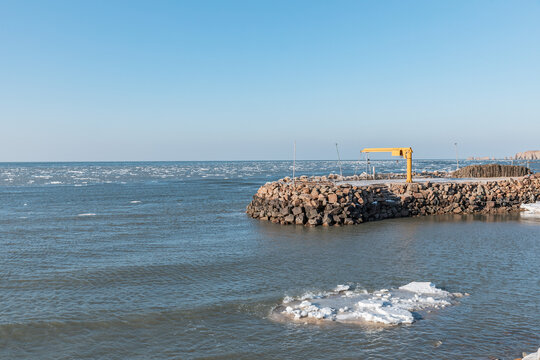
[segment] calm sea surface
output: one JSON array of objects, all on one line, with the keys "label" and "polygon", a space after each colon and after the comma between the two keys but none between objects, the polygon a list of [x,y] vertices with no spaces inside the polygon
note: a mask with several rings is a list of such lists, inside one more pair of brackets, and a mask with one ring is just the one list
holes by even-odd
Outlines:
[{"label": "calm sea surface", "polygon": [[[500,216],[453,216],[398,219],[337,228],[282,226],[249,219],[244,209],[261,184],[290,174],[290,162],[264,162],[45,163],[0,164],[0,359],[171,359],[211,358],[222,359],[465,359],[514,358],[523,351],[531,352],[540,346],[540,220],[516,214]],[[411,325],[381,328],[337,324],[313,325],[273,322],[267,315],[286,295],[297,296],[309,291],[327,291],[339,284],[353,283],[370,291],[404,285],[412,281],[430,281],[451,292],[471,293],[457,304],[434,312]],[[334,161],[303,161],[298,164],[297,174],[326,174],[339,171]],[[416,170],[441,170],[454,168],[453,161],[415,161]],[[404,171],[404,162],[380,161],[374,163],[378,171]],[[345,162],[342,171],[348,175],[365,170],[365,163]]]}]

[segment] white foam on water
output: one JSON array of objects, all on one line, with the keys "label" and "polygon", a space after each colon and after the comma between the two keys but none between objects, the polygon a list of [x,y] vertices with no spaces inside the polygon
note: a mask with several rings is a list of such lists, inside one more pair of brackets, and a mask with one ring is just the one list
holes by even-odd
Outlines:
[{"label": "white foam on water", "polygon": [[136,204],[141,203],[141,201],[130,201],[131,204]]},{"label": "white foam on water", "polygon": [[77,216],[82,217],[92,216],[96,216],[96,214],[94,213],[80,213],[82,214],[78,214]]},{"label": "white foam on water", "polygon": [[331,321],[347,323],[369,323],[389,325],[408,324],[414,323],[419,316],[416,312],[443,308],[455,303],[455,299],[464,296],[460,293],[451,293],[438,288],[430,282],[412,282],[396,289],[383,289],[370,293],[364,289],[357,289],[349,285],[339,285],[332,291],[315,294],[310,292],[296,298],[287,295],[280,305],[273,310],[273,314],[285,319],[296,321]]}]

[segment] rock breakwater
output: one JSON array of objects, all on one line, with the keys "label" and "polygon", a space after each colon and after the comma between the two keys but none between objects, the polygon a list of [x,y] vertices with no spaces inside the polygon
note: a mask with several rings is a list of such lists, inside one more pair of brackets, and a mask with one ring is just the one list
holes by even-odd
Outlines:
[{"label": "rock breakwater", "polygon": [[452,177],[459,178],[467,178],[490,177],[519,177],[527,175],[533,173],[527,167],[514,165],[487,164],[485,165],[470,165],[455,171],[452,173]]},{"label": "rock breakwater", "polygon": [[303,177],[294,183],[287,178],[261,186],[248,206],[246,212],[251,217],[276,223],[315,226],[351,225],[371,221],[402,217],[441,214],[472,214],[505,213],[519,210],[521,204],[534,202],[540,199],[540,173],[517,178],[487,181],[454,182],[394,183],[357,186],[346,183],[335,183],[323,177],[316,181]]}]

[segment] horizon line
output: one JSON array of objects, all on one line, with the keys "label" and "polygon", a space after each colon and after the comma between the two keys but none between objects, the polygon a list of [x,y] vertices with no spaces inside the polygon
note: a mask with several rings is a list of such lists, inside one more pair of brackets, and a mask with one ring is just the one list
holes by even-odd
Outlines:
[{"label": "horizon line", "polygon": [[[15,164],[19,163],[23,164],[44,163],[133,163],[156,162],[266,162],[277,161],[284,162],[293,161],[293,159],[260,159],[240,160],[234,159],[236,160],[64,160],[60,160],[46,161],[42,160],[34,161],[0,161],[0,164]],[[476,159],[458,158],[461,161],[513,161],[511,160],[520,161],[540,161],[536,159],[513,159],[505,158],[483,159]],[[340,159],[342,160],[334,159],[296,159],[296,161],[330,161],[365,162],[367,159]],[[455,161],[456,158],[417,158],[412,161],[425,161],[430,160]],[[369,161],[399,161],[404,159],[398,158],[386,158],[382,159],[369,159]]]}]

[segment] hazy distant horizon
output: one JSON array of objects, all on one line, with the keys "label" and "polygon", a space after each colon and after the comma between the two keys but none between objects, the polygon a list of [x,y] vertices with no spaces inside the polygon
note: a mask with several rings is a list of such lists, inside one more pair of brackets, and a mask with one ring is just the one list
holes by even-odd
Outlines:
[{"label": "hazy distant horizon", "polygon": [[[138,163],[151,163],[186,162],[293,162],[293,159],[234,159],[230,160],[80,160],[58,161],[0,161],[0,164],[15,164],[19,163],[23,164],[56,163]],[[521,162],[532,161],[538,162],[539,160],[508,159],[500,158],[477,160],[469,160],[466,158],[458,158],[459,161],[495,161],[502,160],[509,161],[513,160]],[[397,157],[370,157],[369,159],[373,161],[404,161],[404,159]],[[413,158],[413,160],[424,161],[434,160],[443,161],[456,161],[456,158]],[[328,159],[296,159],[297,162],[316,161],[333,161],[337,162],[339,160],[330,158]],[[341,159],[340,162],[365,162],[366,158],[361,158],[359,159]]]},{"label": "hazy distant horizon", "polygon": [[[291,148],[290,158],[272,158],[268,157],[262,158],[204,158],[200,159],[186,158],[148,158],[138,159],[134,158],[84,159],[71,158],[67,159],[22,159],[6,160],[0,155],[0,163],[53,163],[76,162],[177,162],[199,162],[207,162],[218,161],[222,162],[231,161],[293,161],[293,152]],[[457,156],[459,160],[465,160],[472,157],[478,158],[481,157],[488,157],[497,160],[510,160],[519,152],[529,151],[537,149],[524,149],[511,154],[500,156],[491,155],[484,153],[480,154],[462,155]],[[413,159],[424,160],[456,160],[456,155],[444,157],[436,156],[431,157],[427,156],[415,155],[418,153],[413,149]],[[334,148],[334,157],[323,157],[319,158],[313,157],[297,157],[296,161],[328,161],[337,160],[337,155],[335,155],[335,146]],[[399,157],[393,157],[384,153],[371,153],[368,158],[378,160],[399,160]],[[356,158],[350,157],[340,159],[343,161],[359,161],[358,155]],[[365,159],[362,154],[361,160]],[[341,147],[339,152],[342,153]]]}]

